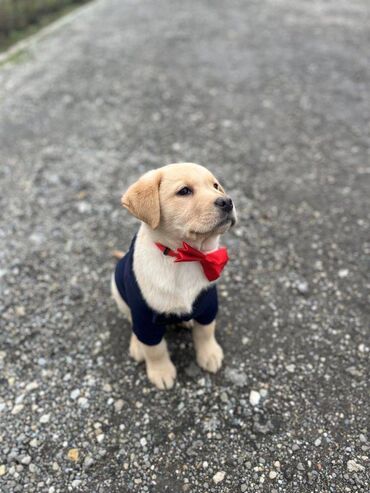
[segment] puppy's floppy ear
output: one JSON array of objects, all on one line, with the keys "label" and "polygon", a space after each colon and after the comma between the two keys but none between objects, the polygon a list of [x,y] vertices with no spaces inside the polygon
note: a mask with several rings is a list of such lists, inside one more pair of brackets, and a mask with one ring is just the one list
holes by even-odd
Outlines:
[{"label": "puppy's floppy ear", "polygon": [[121,201],[122,205],[128,209],[135,217],[148,224],[152,229],[156,229],[158,227],[160,220],[160,210],[159,189],[161,177],[161,174],[159,170],[152,170],[143,175],[139,180],[129,187],[126,193],[122,196]]}]

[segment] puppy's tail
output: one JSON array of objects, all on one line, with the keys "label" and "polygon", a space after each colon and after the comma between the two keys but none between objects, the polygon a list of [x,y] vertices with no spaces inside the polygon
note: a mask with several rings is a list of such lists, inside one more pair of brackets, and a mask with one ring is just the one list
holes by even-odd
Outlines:
[{"label": "puppy's tail", "polygon": [[123,251],[117,250],[113,250],[112,253],[113,256],[119,260],[120,259],[125,255]]}]

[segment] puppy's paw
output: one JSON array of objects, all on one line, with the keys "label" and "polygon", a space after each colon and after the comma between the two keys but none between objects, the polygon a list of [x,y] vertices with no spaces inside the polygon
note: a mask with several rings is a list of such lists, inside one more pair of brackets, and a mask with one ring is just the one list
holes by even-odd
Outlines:
[{"label": "puppy's paw", "polygon": [[157,388],[162,390],[167,389],[171,389],[175,383],[176,375],[176,369],[171,360],[157,364],[153,364],[147,365],[147,374],[149,379]]},{"label": "puppy's paw", "polygon": [[140,344],[140,342],[137,338],[135,334],[132,334],[130,342],[129,350],[129,354],[136,362],[140,363],[144,361],[144,352]]},{"label": "puppy's paw", "polygon": [[208,372],[215,373],[221,368],[224,355],[221,347],[214,338],[213,340],[209,341],[198,346],[197,351],[197,362],[200,367]]}]

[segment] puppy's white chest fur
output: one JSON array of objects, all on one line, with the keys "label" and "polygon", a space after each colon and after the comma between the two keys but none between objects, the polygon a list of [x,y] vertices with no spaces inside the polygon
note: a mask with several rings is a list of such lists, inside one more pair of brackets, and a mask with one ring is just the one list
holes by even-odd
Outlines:
[{"label": "puppy's white chest fur", "polygon": [[201,265],[197,262],[175,263],[173,257],[165,256],[155,245],[154,241],[145,225],[142,225],[138,233],[135,245],[133,264],[134,272],[139,286],[144,298],[150,307],[157,312],[164,313],[182,314],[191,312],[193,303],[201,291],[206,288],[211,284],[204,275]]}]

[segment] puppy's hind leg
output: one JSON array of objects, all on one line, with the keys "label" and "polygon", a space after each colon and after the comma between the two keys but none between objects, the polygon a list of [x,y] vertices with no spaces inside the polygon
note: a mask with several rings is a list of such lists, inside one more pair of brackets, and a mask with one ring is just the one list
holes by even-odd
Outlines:
[{"label": "puppy's hind leg", "polygon": [[144,361],[145,359],[144,351],[143,350],[142,345],[134,333],[132,333],[130,341],[129,352],[130,357],[132,357],[136,362],[140,363]]}]

